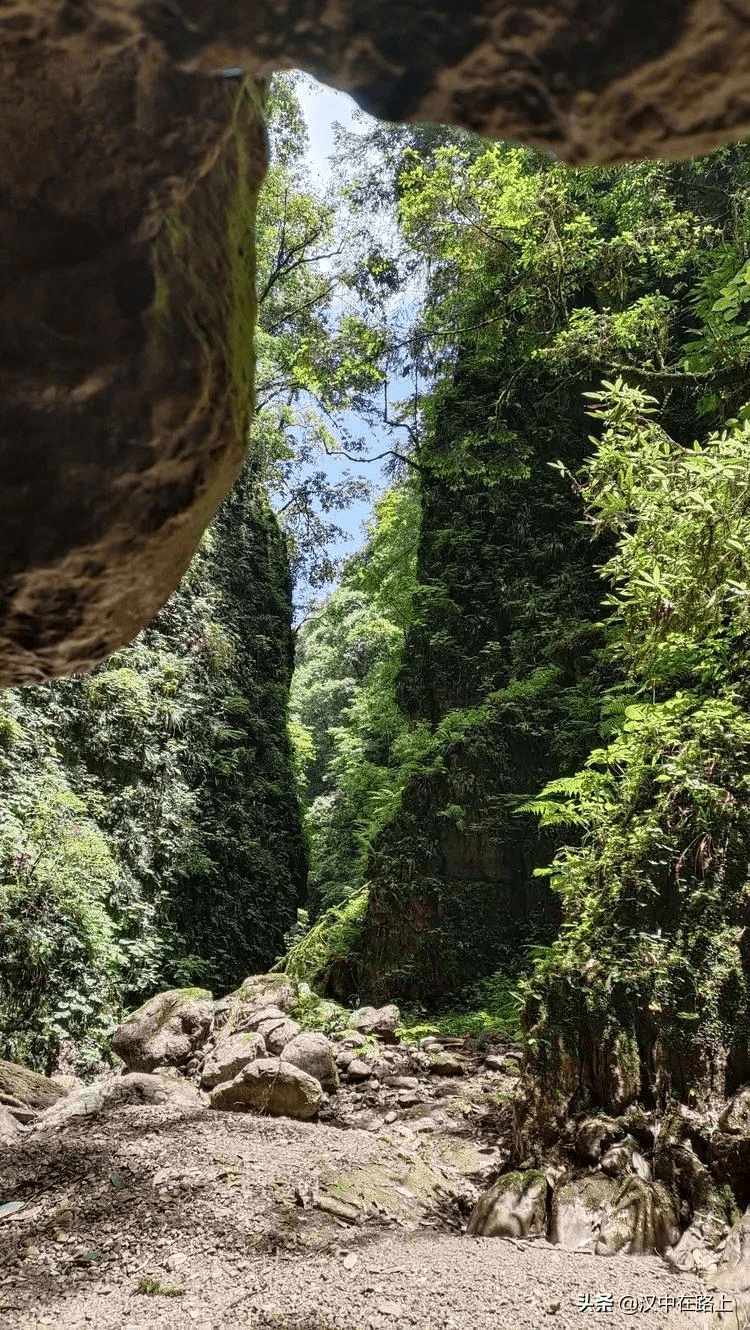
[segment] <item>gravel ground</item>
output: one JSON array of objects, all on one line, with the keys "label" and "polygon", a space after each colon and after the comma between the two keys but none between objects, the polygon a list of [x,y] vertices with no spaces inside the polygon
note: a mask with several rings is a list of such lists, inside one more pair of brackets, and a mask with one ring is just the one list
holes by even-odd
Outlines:
[{"label": "gravel ground", "polygon": [[[467,1198],[440,1166],[440,1143],[402,1130],[373,1132],[198,1110],[126,1107],[52,1133],[28,1135],[3,1163],[0,1199],[27,1201],[26,1210],[0,1223],[0,1330],[93,1330],[276,1328],[280,1330],[403,1330],[519,1330],[540,1326],[584,1330],[586,1326],[703,1327],[710,1318],[678,1309],[681,1298],[711,1297],[697,1280],[676,1275],[657,1258],[604,1257],[568,1253],[545,1243],[468,1238],[459,1232]],[[353,1194],[351,1178],[371,1203],[359,1201],[356,1223],[318,1208],[321,1196],[334,1206]],[[732,1315],[726,1326],[743,1325]]]}]

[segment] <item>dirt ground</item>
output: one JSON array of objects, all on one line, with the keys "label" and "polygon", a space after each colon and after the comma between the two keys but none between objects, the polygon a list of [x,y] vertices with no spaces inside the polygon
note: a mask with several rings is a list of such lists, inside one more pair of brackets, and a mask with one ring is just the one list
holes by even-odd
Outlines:
[{"label": "dirt ground", "polygon": [[[714,1321],[694,1308],[722,1305],[697,1278],[676,1275],[659,1258],[597,1257],[537,1242],[467,1237],[463,1231],[490,1146],[468,1131],[465,1117],[443,1114],[437,1130],[425,1130],[423,1120],[350,1128],[172,1106],[127,1106],[50,1131],[35,1129],[3,1157],[0,1202],[23,1201],[24,1208],[0,1220],[0,1330],[92,1330],[155,1330],[164,1327],[228,1330],[235,1327],[274,1327],[278,1330],[399,1330],[523,1330],[526,1326],[586,1330],[586,1326],[699,1327]],[[744,1325],[728,1298],[722,1326]]]}]

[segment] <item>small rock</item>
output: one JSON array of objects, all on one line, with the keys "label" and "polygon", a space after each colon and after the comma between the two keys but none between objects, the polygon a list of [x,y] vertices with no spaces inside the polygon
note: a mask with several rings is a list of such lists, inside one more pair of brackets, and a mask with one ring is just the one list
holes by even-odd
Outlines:
[{"label": "small rock", "polygon": [[346,1069],[346,1073],[349,1079],[355,1081],[362,1081],[369,1078],[371,1073],[371,1069],[370,1065],[361,1059],[355,1058]]},{"label": "small rock", "polygon": [[348,1050],[364,1047],[367,1043],[366,1037],[362,1034],[355,1030],[348,1030],[339,1042],[339,1048],[343,1050]]},{"label": "small rock", "polygon": [[505,1060],[502,1056],[495,1054],[490,1054],[484,1058],[484,1066],[488,1071],[505,1072]]},{"label": "small rock", "polygon": [[400,1011],[393,1003],[379,1008],[367,1007],[361,1008],[354,1012],[350,1020],[350,1024],[353,1029],[364,1035],[374,1035],[387,1042],[397,1042],[395,1030],[400,1023]]},{"label": "small rock", "polygon": [[434,1132],[439,1128],[437,1124],[431,1117],[425,1117],[419,1119],[411,1120],[408,1125],[413,1132],[417,1133]]},{"label": "small rock", "polygon": [[464,1064],[453,1054],[447,1052],[437,1053],[430,1050],[430,1065],[429,1069],[432,1074],[444,1076],[459,1076],[464,1075],[466,1069]]}]

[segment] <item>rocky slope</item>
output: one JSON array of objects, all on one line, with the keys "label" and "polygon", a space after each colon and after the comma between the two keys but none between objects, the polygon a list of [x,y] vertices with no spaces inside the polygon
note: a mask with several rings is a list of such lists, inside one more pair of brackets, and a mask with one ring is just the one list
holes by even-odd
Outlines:
[{"label": "rocky slope", "polygon": [[[583,1312],[607,1312],[611,1324],[742,1325],[750,1271],[745,1252],[747,1219],[722,1213],[709,1188],[695,1190],[692,1207],[680,1201],[682,1175],[700,1183],[702,1164],[672,1128],[654,1134],[652,1122],[591,1118],[573,1123],[553,1162],[537,1170],[531,1157],[513,1170],[519,1111],[520,1049],[502,1040],[399,1039],[396,1007],[348,1013],[299,990],[282,975],[255,976],[219,1003],[199,989],[157,995],[121,1027],[113,1040],[123,1065],[92,1084],[52,1081],[1,1064],[0,1327],[150,1327],[179,1312],[180,1323],[227,1328],[249,1314],[260,1327],[422,1326],[460,1329],[496,1325],[579,1324]],[[731,1124],[739,1147],[747,1136],[737,1110]]]}]

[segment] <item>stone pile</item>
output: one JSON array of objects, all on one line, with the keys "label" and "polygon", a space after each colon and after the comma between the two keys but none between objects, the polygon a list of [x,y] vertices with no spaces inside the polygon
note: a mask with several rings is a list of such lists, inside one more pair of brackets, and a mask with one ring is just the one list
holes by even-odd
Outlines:
[{"label": "stone pile", "polygon": [[200,1087],[211,1108],[229,1111],[253,1111],[305,1120],[316,1117],[340,1088],[340,1072],[348,1081],[369,1080],[388,1048],[398,1043],[399,1010],[392,1004],[378,1009],[365,1007],[353,1013],[335,1045],[322,1031],[306,1030],[289,1014],[298,999],[297,987],[285,975],[252,975],[236,991],[215,1003],[205,989],[176,990],[156,995],[117,1029],[113,1041],[114,1052],[122,1059],[126,1072],[149,1073],[169,1067]]}]

